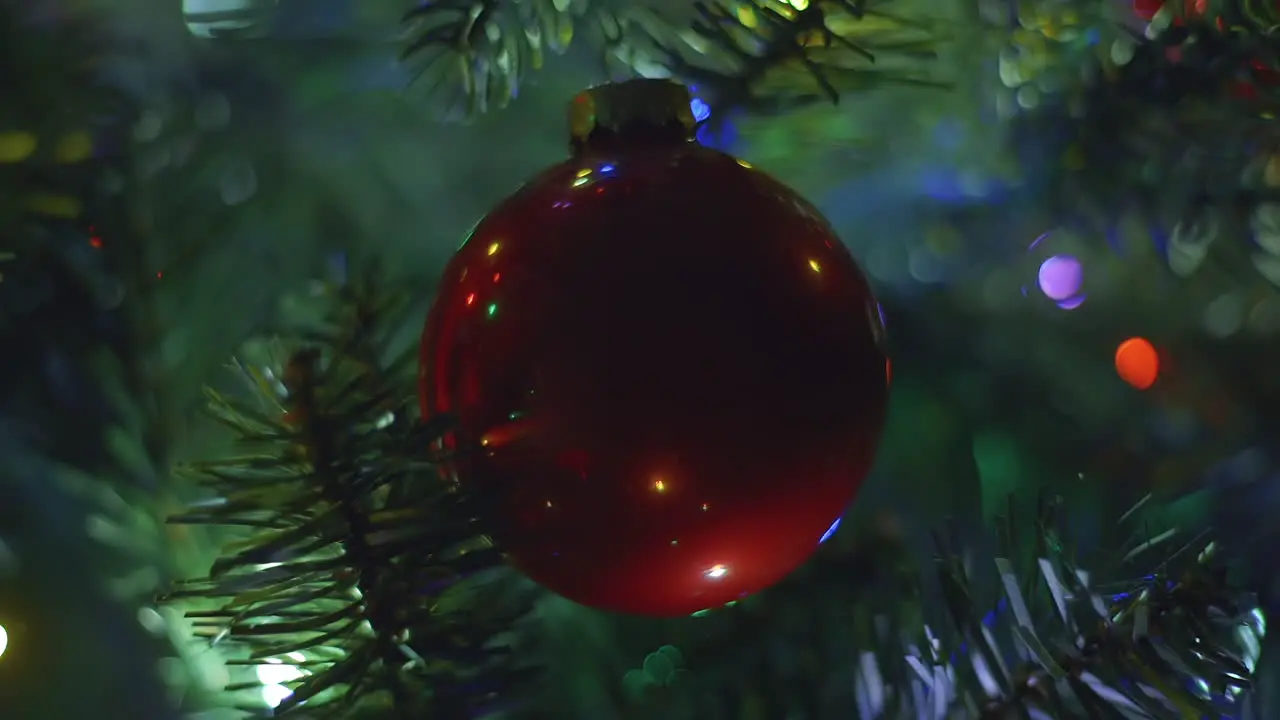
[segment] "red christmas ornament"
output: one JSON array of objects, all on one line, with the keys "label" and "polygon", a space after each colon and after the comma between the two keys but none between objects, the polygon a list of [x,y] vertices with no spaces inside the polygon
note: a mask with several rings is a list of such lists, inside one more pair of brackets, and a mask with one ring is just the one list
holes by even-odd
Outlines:
[{"label": "red christmas ornament", "polygon": [[422,341],[420,387],[423,415],[452,414],[458,423],[444,444],[457,453],[448,470],[488,504],[492,532],[514,565],[553,591],[587,606],[630,613],[673,617],[715,607],[765,588],[803,564],[848,505],[871,465],[887,409],[887,367],[881,318],[866,279],[827,222],[795,192],[743,162],[692,142],[693,119],[687,89],[667,81],[640,80],[586,90],[570,108],[575,155],[534,178],[482,220],[446,268]]}]

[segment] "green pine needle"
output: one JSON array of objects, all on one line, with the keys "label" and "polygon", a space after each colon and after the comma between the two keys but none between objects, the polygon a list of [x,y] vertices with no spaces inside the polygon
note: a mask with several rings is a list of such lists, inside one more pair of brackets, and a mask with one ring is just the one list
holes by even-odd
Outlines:
[{"label": "green pine needle", "polygon": [[[1011,513],[996,524],[1001,548],[986,560],[995,569],[1001,603],[995,614],[975,602],[988,588],[975,587],[972,552],[939,537],[935,571],[947,619],[931,626],[902,608],[919,592],[890,592],[897,601],[887,604],[875,575],[900,562],[900,553],[887,546],[863,549],[880,558],[862,565],[877,572],[841,572],[833,556],[821,553],[814,563],[822,568],[822,605],[847,596],[852,602],[839,616],[855,618],[854,648],[823,660],[822,675],[848,673],[856,718],[895,720],[942,717],[960,720],[1131,718],[1149,720],[1191,720],[1222,715],[1234,699],[1248,692],[1265,624],[1248,595],[1230,585],[1215,558],[1215,545],[1201,536],[1168,549],[1177,534],[1165,533],[1135,557],[1161,553],[1136,579],[1103,586],[1075,562],[1058,502],[1042,502],[1035,518],[1020,528]],[[760,617],[815,616],[814,592],[800,579],[740,605],[714,613],[734,626],[711,641],[716,650],[662,651],[682,658],[679,684],[650,672],[651,661],[622,679],[623,691],[635,708],[681,718],[685,709],[716,702],[732,705],[747,673],[752,688],[766,688],[775,706],[804,706],[816,691],[755,663],[773,656],[781,629],[762,628]],[[839,628],[823,610],[805,637],[822,637]],[[736,666],[735,660],[752,665],[725,680],[717,681],[718,665]],[[756,617],[754,632],[734,621]],[[1028,548],[1035,550],[1028,563],[1017,560]],[[762,635],[771,638],[766,648],[754,647]]]},{"label": "green pine needle", "polygon": [[[205,578],[180,584],[167,599],[185,609],[198,631],[241,663],[293,665],[297,679],[284,684],[292,691],[275,709],[276,716],[302,712],[308,718],[340,718],[379,702],[405,717],[452,717],[463,710],[474,711],[498,686],[511,693],[515,663],[493,639],[529,608],[520,602],[496,609],[487,604],[485,585],[469,579],[501,567],[501,559],[476,526],[466,497],[441,481],[430,449],[449,425],[443,420],[416,420],[410,354],[387,362],[385,334],[397,308],[363,284],[332,287],[334,310],[324,325],[277,342],[274,364],[236,363],[257,394],[256,406],[210,391],[211,417],[238,433],[242,454],[236,458],[192,464],[184,469],[210,496],[171,521],[240,529]],[[230,688],[232,695],[258,686],[248,682]]]},{"label": "green pine needle", "polygon": [[540,68],[547,52],[565,49],[581,25],[599,46],[611,74],[668,74],[695,85],[721,105],[768,112],[813,102],[837,102],[841,95],[889,85],[948,87],[930,73],[942,33],[935,22],[912,18],[863,0],[816,0],[809,2],[770,0],[698,0],[687,9],[664,15],[645,4],[572,0],[480,0],[439,0],[418,5],[404,16],[409,41],[402,55],[418,85],[437,98],[447,118],[462,119],[507,106],[531,73]]},{"label": "green pine needle", "polygon": [[705,0],[692,3],[692,23],[685,15],[669,17],[635,8],[625,9],[602,23],[606,53],[639,73],[656,66],[682,80],[694,84],[721,107],[739,107],[756,112],[774,112],[816,102],[838,102],[841,96],[889,85],[909,85],[940,88],[949,86],[932,75],[932,64],[943,33],[936,23],[906,16],[865,0],[817,0],[810,2],[782,2],[778,0]]},{"label": "green pine needle", "polygon": [[490,111],[504,108],[516,95],[530,74],[541,68],[547,53],[564,51],[573,38],[575,16],[579,14],[584,0],[434,0],[419,4],[404,15],[403,22],[408,40],[401,57],[410,70],[415,83],[434,98],[442,119],[462,120]]}]

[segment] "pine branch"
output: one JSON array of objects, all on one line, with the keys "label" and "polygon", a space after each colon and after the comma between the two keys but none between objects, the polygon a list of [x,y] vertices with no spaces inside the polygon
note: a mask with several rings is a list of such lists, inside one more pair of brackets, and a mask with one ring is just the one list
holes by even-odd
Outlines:
[{"label": "pine branch", "polygon": [[[4,403],[0,431],[5,460],[0,486],[0,542],[7,560],[0,569],[0,625],[8,626],[10,643],[0,668],[0,707],[13,716],[90,718],[107,706],[124,715],[163,718],[178,714],[158,669],[174,651],[161,618],[143,607],[168,567],[167,545],[154,520],[164,448],[150,404],[155,386],[139,373],[149,348],[134,321],[145,303],[131,257],[145,251],[149,238],[132,226],[128,205],[111,190],[126,176],[126,163],[105,140],[130,122],[136,109],[130,97],[108,82],[102,64],[119,52],[100,17],[42,4],[0,0],[0,85],[6,93],[0,113],[0,255],[8,261],[0,281],[0,345],[9,351],[0,390]],[[66,693],[66,678],[77,678],[77,692]]]},{"label": "pine branch", "polygon": [[[457,120],[506,106],[530,74],[541,66],[546,50],[563,51],[573,37],[575,20],[582,17],[603,52],[610,74],[669,74],[694,85],[721,106],[771,112],[813,102],[836,102],[841,95],[891,84],[949,87],[919,67],[933,61],[941,34],[936,23],[908,17],[861,0],[825,0],[804,3],[775,0],[701,0],[689,4],[690,9],[664,13],[643,3],[570,2],[497,0],[427,0],[404,16],[408,44],[402,56],[414,74],[415,82],[439,98],[446,116]],[[878,58],[890,67],[873,68]]]},{"label": "pine branch", "polygon": [[[1035,523],[1035,565],[1020,569],[1006,558],[996,558],[1007,610],[993,623],[981,623],[979,611],[959,598],[970,595],[969,581],[957,568],[953,555],[943,550],[939,570],[956,631],[954,642],[907,655],[926,665],[952,668],[956,679],[950,686],[928,688],[930,696],[944,690],[961,706],[979,712],[974,717],[1003,718],[1038,712],[1057,718],[1096,717],[1100,713],[1121,717],[1172,718],[1218,716],[1237,693],[1248,691],[1252,664],[1239,632],[1258,632],[1248,595],[1231,587],[1216,560],[1214,543],[1195,537],[1136,579],[1107,587],[1096,587],[1060,541],[1062,523],[1053,504],[1043,504]],[[1124,558],[1125,562],[1169,544],[1176,535],[1170,532],[1142,543]]]},{"label": "pine branch", "polygon": [[534,0],[527,2],[512,0],[423,0],[403,17],[407,42],[400,58],[410,67],[414,82],[436,99],[442,119],[463,120],[478,114],[503,108],[514,98],[530,74],[541,68],[547,52],[562,52],[572,40],[574,19],[587,0]]},{"label": "pine branch", "polygon": [[[726,620],[756,618],[754,629],[716,633],[716,657],[665,648],[624,679],[639,717],[657,708],[670,717],[696,717],[713,697],[741,693],[743,665],[759,662],[752,638],[769,636],[768,657],[780,653],[779,637],[789,631],[763,627],[762,619],[784,615],[792,604],[814,623],[814,637],[829,637],[848,622],[858,629],[836,641],[843,651],[818,662],[823,678],[841,668],[852,674],[852,697],[831,698],[831,690],[796,682],[783,668],[761,667],[745,683],[752,688],[767,688],[774,713],[820,701],[826,713],[842,712],[866,719],[940,717],[979,720],[1013,718],[1133,718],[1178,720],[1221,716],[1251,692],[1252,671],[1265,626],[1249,595],[1230,585],[1216,557],[1216,545],[1200,536],[1190,540],[1130,580],[1103,586],[1077,565],[1057,503],[1043,503],[1030,529],[1017,530],[1010,516],[996,526],[1003,547],[993,559],[1002,598],[994,613],[979,606],[980,589],[971,578],[972,552],[940,538],[934,570],[947,621],[924,625],[924,614],[912,612],[920,592],[887,587],[877,577],[901,563],[902,551],[882,542],[857,554],[866,558],[840,573],[832,557],[821,559],[809,582],[826,582],[821,593],[802,581],[787,583],[757,599],[718,612]],[[1122,561],[1126,565],[1173,542],[1175,532],[1139,542]],[[787,641],[821,657],[823,640],[796,639],[792,630]],[[709,670],[720,663],[735,667],[734,675],[717,679]],[[824,607],[849,601],[853,604],[829,610]],[[1017,561],[1030,549],[1030,563]],[[834,592],[836,587],[848,587],[852,594]]]},{"label": "pine branch", "polygon": [[776,0],[710,0],[691,3],[693,17],[632,7],[613,14],[602,13],[598,20],[606,54],[633,71],[644,74],[659,69],[693,85],[720,107],[772,113],[815,102],[838,102],[842,95],[894,84],[941,88],[949,87],[925,69],[935,58],[942,33],[937,23],[904,15],[863,0],[824,0],[816,2],[783,2]]},{"label": "pine branch", "polygon": [[237,363],[258,394],[262,410],[210,391],[212,417],[236,431],[244,456],[193,464],[185,472],[213,496],[172,522],[245,528],[248,535],[228,545],[206,578],[181,584],[167,599],[189,609],[198,631],[216,644],[238,646],[243,663],[290,665],[297,671],[289,695],[276,709],[277,716],[302,712],[308,718],[346,718],[374,703],[386,704],[392,717],[472,717],[500,686],[507,692],[522,672],[494,639],[528,610],[527,602],[509,602],[507,607],[490,607],[482,577],[501,567],[501,559],[476,526],[468,498],[439,479],[430,449],[449,425],[445,419],[415,420],[409,353],[387,362],[387,337],[397,305],[362,283],[331,287],[334,309],[324,325],[279,341],[279,364]]},{"label": "pine branch", "polygon": [[[950,687],[932,688],[932,695],[943,689],[980,718],[1004,718],[1037,711],[1061,718],[1096,717],[1099,713],[1120,717],[1163,718],[1202,717],[1221,714],[1234,695],[1248,690],[1252,659],[1240,633],[1259,633],[1248,594],[1231,587],[1216,560],[1214,544],[1198,536],[1163,558],[1136,579],[1108,586],[1096,586],[1061,541],[1063,523],[1054,504],[1042,504],[1034,529],[1036,548],[1034,565],[1019,569],[1008,559],[996,558],[1007,609],[992,622],[981,623],[977,609],[956,599],[968,590],[968,581],[952,561],[943,560],[938,567],[944,587],[953,588],[948,600],[957,633],[950,646],[908,654],[926,665],[955,668],[957,680]],[[1141,543],[1122,558],[1125,565],[1172,542],[1177,534],[1171,531]],[[1010,522],[1004,522],[1004,536],[1016,541]]]}]

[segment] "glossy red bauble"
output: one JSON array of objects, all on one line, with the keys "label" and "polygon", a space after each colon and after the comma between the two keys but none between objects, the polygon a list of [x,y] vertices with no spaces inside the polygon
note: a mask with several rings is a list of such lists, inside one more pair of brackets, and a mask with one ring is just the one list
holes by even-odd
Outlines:
[{"label": "glossy red bauble", "polygon": [[886,413],[887,382],[881,318],[865,277],[822,216],[786,186],[724,154],[688,142],[585,151],[539,175],[485,218],[447,266],[422,341],[421,397],[424,415],[452,414],[458,423],[446,442],[457,454],[450,471],[488,505],[492,532],[515,566],[554,592],[586,605],[629,613],[670,616],[712,608],[765,588],[801,565],[849,504],[872,462]]}]

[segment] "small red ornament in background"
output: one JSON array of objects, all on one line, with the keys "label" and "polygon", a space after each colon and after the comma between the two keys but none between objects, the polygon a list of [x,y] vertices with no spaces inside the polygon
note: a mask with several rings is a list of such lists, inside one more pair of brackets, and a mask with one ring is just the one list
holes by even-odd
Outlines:
[{"label": "small red ornament in background", "polygon": [[1133,337],[1120,344],[1116,350],[1114,362],[1117,373],[1124,382],[1139,390],[1146,390],[1152,387],[1158,378],[1160,366],[1159,355],[1153,345],[1145,338]]},{"label": "small red ornament in background", "polygon": [[1150,22],[1164,5],[1164,0],[1133,0],[1132,7],[1134,13],[1139,19]]},{"label": "small red ornament in background", "polygon": [[[1160,10],[1167,4],[1167,0],[1133,0],[1132,7],[1134,14],[1139,18],[1148,22],[1152,21]],[[1184,0],[1183,7],[1183,16],[1194,18],[1205,14],[1208,10],[1207,0]],[[1173,23],[1178,25],[1182,24],[1182,18],[1175,18]]]},{"label": "small red ornament in background", "polygon": [[804,563],[845,510],[871,465],[887,411],[887,361],[878,306],[854,259],[818,212],[789,188],[731,157],[693,143],[689,91],[673,82],[642,80],[595,88],[580,95],[570,110],[575,156],[537,176],[483,219],[446,268],[422,341],[420,386],[423,415],[450,413],[458,423],[445,445],[458,453],[449,471],[488,505],[492,532],[514,565],[547,588],[585,605],[634,614],[677,616],[723,605],[773,584]]}]

